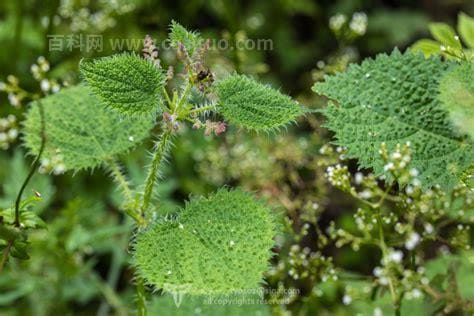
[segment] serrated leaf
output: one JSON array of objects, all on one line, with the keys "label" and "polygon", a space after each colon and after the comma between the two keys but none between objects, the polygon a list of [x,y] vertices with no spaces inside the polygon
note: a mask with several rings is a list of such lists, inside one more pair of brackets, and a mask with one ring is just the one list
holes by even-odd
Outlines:
[{"label": "serrated leaf", "polygon": [[450,46],[450,47],[458,50],[462,50],[462,46],[459,40],[456,39],[456,33],[452,27],[444,23],[430,23],[429,26],[430,31],[433,37],[441,43],[446,46]]},{"label": "serrated leaf", "polygon": [[267,270],[275,233],[275,224],[271,213],[264,204],[249,194],[238,190],[230,191],[222,189],[207,198],[193,198],[176,218],[157,223],[147,230],[140,232],[136,238],[134,257],[134,264],[140,277],[144,278],[148,283],[172,293],[187,293],[192,295],[207,294],[225,294],[237,291],[258,288],[263,273]]},{"label": "serrated leaf", "polygon": [[302,107],[288,96],[284,95],[268,86],[257,82],[248,76],[234,74],[228,77],[218,83],[216,88],[219,99],[218,111],[231,123],[247,129],[259,131],[272,130],[286,125],[294,120],[305,112]]},{"label": "serrated leaf", "polygon": [[149,315],[197,316],[220,316],[224,315],[229,316],[270,316],[271,314],[269,306],[261,303],[261,298],[255,295],[251,295],[214,297],[190,297],[184,296],[182,302],[178,307],[170,295],[165,295],[161,297],[155,297],[148,308]]},{"label": "serrated leaf", "polygon": [[471,17],[462,12],[458,15],[458,31],[462,39],[466,44],[469,48],[474,48],[474,18]]},{"label": "serrated leaf", "polygon": [[[150,119],[135,119],[123,116],[100,105],[100,101],[94,96],[86,86],[77,86],[65,89],[58,93],[47,97],[41,100],[44,109],[45,121],[46,144],[43,158],[50,161],[61,160],[66,170],[78,170],[97,167],[111,157],[129,150],[146,137],[154,122]],[[24,125],[24,143],[33,155],[38,155],[41,144],[40,130],[41,124],[39,109],[37,103],[32,103],[26,117]]]},{"label": "serrated leaf", "polygon": [[189,55],[192,56],[202,44],[203,41],[199,33],[194,31],[189,31],[181,25],[175,21],[172,21],[170,28],[169,39],[170,43],[173,48],[178,48],[180,43],[185,47]]},{"label": "serrated leaf", "polygon": [[165,78],[163,72],[159,69],[151,62],[141,58],[134,54],[126,53],[92,60],[82,60],[80,64],[80,70],[85,80],[93,92],[103,104],[121,113],[129,115],[152,115],[159,110],[161,102],[161,92],[164,85]]},{"label": "serrated leaf", "polygon": [[433,57],[426,60],[423,56],[410,53],[402,54],[395,50],[391,55],[379,54],[375,60],[369,59],[358,65],[351,65],[347,71],[327,78],[325,82],[316,84],[313,88],[315,92],[325,95],[338,103],[331,102],[324,112],[327,119],[327,127],[335,132],[337,144],[347,147],[349,157],[359,158],[360,167],[373,168],[375,173],[389,175],[384,169],[384,163],[379,154],[380,144],[385,141],[390,151],[398,144],[412,143],[412,157],[411,166],[418,169],[422,183],[426,188],[438,184],[445,188],[451,188],[457,184],[464,170],[468,169],[474,162],[474,150],[472,142],[462,139],[449,122],[448,114],[442,108],[437,96],[439,79],[452,64]]},{"label": "serrated leaf", "polygon": [[444,76],[440,82],[439,91],[440,91],[439,98],[443,107],[448,111],[452,122],[464,133],[470,135],[473,140],[474,138],[474,63],[463,63],[455,68]]},{"label": "serrated leaf", "polygon": [[410,48],[414,51],[419,51],[421,52],[427,57],[438,54],[441,52],[439,43],[433,40],[427,39],[421,39],[413,44]]}]

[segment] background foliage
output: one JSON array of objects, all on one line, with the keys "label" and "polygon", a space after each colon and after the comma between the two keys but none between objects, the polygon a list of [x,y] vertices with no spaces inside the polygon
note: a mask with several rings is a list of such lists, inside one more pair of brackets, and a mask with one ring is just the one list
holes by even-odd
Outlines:
[{"label": "background foliage", "polygon": [[[276,241],[276,252],[266,276],[268,305],[246,305],[242,307],[204,305],[198,300],[185,299],[181,309],[177,310],[171,297],[157,292],[150,301],[150,314],[188,315],[202,311],[204,315],[239,314],[311,315],[394,314],[390,298],[382,288],[386,271],[396,271],[406,299],[401,308],[401,314],[462,313],[462,304],[472,302],[473,253],[470,249],[474,211],[471,192],[459,188],[450,195],[437,188],[425,193],[392,190],[394,196],[416,200],[412,206],[389,200],[384,206],[391,221],[384,228],[391,243],[406,250],[423,237],[422,247],[413,258],[404,258],[406,265],[397,264],[400,253],[387,251],[393,261],[381,267],[381,257],[366,226],[375,216],[365,209],[366,201],[382,195],[383,191],[366,170],[358,171],[356,162],[348,159],[344,148],[328,145],[334,135],[323,127],[323,115],[312,113],[281,134],[245,133],[235,127],[221,135],[202,136],[200,131],[181,128],[165,172],[167,179],[158,188],[163,213],[178,211],[189,194],[206,194],[223,185],[237,186],[256,192],[285,216],[284,230]],[[11,206],[32,161],[19,141],[21,128],[36,128],[23,121],[31,96],[50,94],[61,87],[78,83],[80,79],[78,66],[80,59],[110,55],[118,52],[105,44],[103,51],[64,50],[60,52],[49,51],[48,35],[102,35],[104,40],[129,38],[142,39],[146,33],[161,41],[166,38],[170,21],[175,20],[192,29],[199,29],[205,37],[227,39],[230,43],[247,38],[273,39],[273,50],[226,50],[211,54],[207,63],[217,75],[236,72],[254,76],[291,95],[310,110],[325,108],[327,100],[311,91],[314,82],[322,81],[325,74],[334,74],[346,69],[349,64],[380,53],[390,53],[396,45],[401,51],[420,39],[431,38],[429,22],[441,21],[456,27],[459,11],[474,16],[474,6],[468,1],[320,1],[298,0],[252,1],[199,0],[157,1],[142,0],[124,1],[23,0],[0,2],[0,78],[11,90],[0,94],[0,132],[6,136],[0,139],[0,211]],[[29,261],[12,259],[0,274],[0,315],[49,315],[58,314],[85,315],[130,314],[133,309],[133,271],[127,267],[131,224],[118,210],[122,200],[105,171],[68,173],[67,154],[58,157],[52,148],[25,193],[29,196],[41,195],[41,201],[31,207],[36,227],[29,239]],[[97,114],[85,113],[71,100],[70,107],[56,109],[52,116],[68,115],[79,128],[100,128],[104,119],[115,120],[104,110]],[[133,184],[142,183],[146,175],[143,166],[149,162],[138,152],[151,146],[147,142],[120,158]],[[103,129],[105,139],[115,141],[103,145],[110,150],[133,147],[124,131]],[[340,162],[346,167],[336,171],[348,177],[357,190],[357,195],[327,176],[326,168]],[[418,297],[424,278],[429,280],[437,300],[429,305]],[[462,72],[454,70],[447,77],[434,79],[449,87]],[[472,94],[472,81],[463,77],[465,85],[453,87]],[[84,156],[83,162],[77,169],[95,167],[96,162]],[[449,108],[454,97],[446,92],[439,100]],[[160,57],[169,64],[176,63],[176,55],[164,53]],[[457,123],[463,128],[473,127],[460,113]],[[128,94],[121,96],[122,103],[114,105],[127,111]],[[139,140],[146,126],[133,126],[137,133],[133,140]],[[150,87],[149,99],[141,101],[146,105],[156,92]],[[416,260],[429,263],[417,270]],[[57,121],[57,133],[65,132]],[[282,290],[297,289],[297,294]]]}]

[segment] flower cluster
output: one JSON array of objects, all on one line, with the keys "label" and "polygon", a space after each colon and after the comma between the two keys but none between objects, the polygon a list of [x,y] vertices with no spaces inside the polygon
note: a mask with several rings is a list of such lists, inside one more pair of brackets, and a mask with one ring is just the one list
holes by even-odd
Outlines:
[{"label": "flower cluster", "polygon": [[11,105],[17,108],[21,106],[22,102],[28,95],[28,93],[19,86],[19,79],[13,75],[9,75],[7,78],[6,82],[0,81],[0,91],[6,92],[8,96],[8,99]]},{"label": "flower cluster", "polygon": [[8,149],[13,142],[15,142],[18,137],[18,126],[16,117],[14,115],[10,115],[4,118],[0,118],[0,149],[4,149],[4,150]]},{"label": "flower cluster", "polygon": [[[380,264],[373,268],[373,286],[384,287],[391,293],[393,302],[398,302],[402,296],[407,299],[417,299],[432,294],[430,280],[424,273],[424,261],[431,256],[433,246],[443,253],[470,248],[470,226],[474,221],[472,212],[474,193],[466,186],[460,185],[451,192],[446,192],[437,187],[424,189],[419,178],[419,172],[409,165],[412,160],[410,144],[396,145],[392,151],[388,150],[386,144],[382,144],[379,153],[384,163],[383,169],[388,176],[377,177],[370,173],[358,172],[352,175],[347,166],[340,162],[327,168],[326,176],[330,184],[348,194],[361,203],[354,215],[354,225],[339,225],[332,221],[326,231],[336,247],[350,246],[354,251],[358,251],[363,247],[379,247]],[[356,298],[363,294],[360,290],[348,287],[342,299],[344,304],[348,305]],[[321,155],[334,155],[335,151],[327,146],[321,149]]]},{"label": "flower cluster", "polygon": [[57,152],[51,159],[47,159],[45,158],[41,159],[40,167],[39,168],[39,172],[43,174],[51,173],[55,175],[59,175],[63,174],[66,170],[66,167],[63,161],[63,156],[59,153],[61,152]]},{"label": "flower cluster", "polygon": [[[116,25],[116,17],[130,12],[134,10],[136,6],[135,4],[124,0],[105,0],[95,1],[87,0],[78,2],[71,0],[62,0],[59,9],[59,14],[62,19],[71,21],[69,23],[72,32],[79,32],[92,30],[96,32],[102,32]],[[96,9],[94,10],[90,9],[93,5]]]},{"label": "flower cluster", "polygon": [[339,38],[346,40],[351,41],[366,34],[368,22],[367,15],[362,12],[355,12],[350,20],[348,18],[346,15],[340,13],[335,15],[330,18],[329,23],[329,27],[334,34]]},{"label": "flower cluster", "polygon": [[57,93],[60,89],[60,85],[56,80],[47,78],[47,73],[50,69],[50,65],[48,61],[42,56],[37,58],[37,62],[31,65],[30,70],[35,80],[39,82],[41,91],[45,94],[51,93]]}]

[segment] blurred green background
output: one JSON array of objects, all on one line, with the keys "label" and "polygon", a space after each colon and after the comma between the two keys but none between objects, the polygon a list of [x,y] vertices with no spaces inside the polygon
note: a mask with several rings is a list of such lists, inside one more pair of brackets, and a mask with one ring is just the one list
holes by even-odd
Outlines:
[{"label": "blurred green background", "polygon": [[[310,90],[314,82],[329,74],[344,70],[349,63],[398,47],[403,50],[420,38],[428,37],[428,22],[441,21],[455,25],[458,12],[462,11],[473,16],[474,2],[459,0],[390,1],[360,0],[317,1],[305,0],[263,0],[259,1],[195,0],[158,1],[144,0],[2,0],[0,4],[0,81],[15,81],[25,91],[41,93],[42,80],[46,79],[50,84],[71,85],[79,82],[78,63],[82,57],[106,56],[118,52],[106,44],[111,39],[142,39],[147,34],[160,41],[166,38],[169,23],[174,19],[188,28],[198,30],[208,38],[225,39],[232,43],[245,39],[272,39],[273,50],[221,50],[210,54],[208,64],[215,73],[235,71],[253,75],[291,95],[307,107],[317,109],[325,103]],[[225,135],[204,137],[200,132],[182,128],[166,171],[166,181],[159,185],[160,199],[167,201],[165,212],[171,212],[181,205],[189,194],[205,194],[223,185],[239,185],[256,192],[287,216],[286,228],[279,238],[279,256],[274,258],[273,267],[266,277],[270,288],[298,288],[301,294],[289,298],[285,306],[274,305],[271,309],[275,315],[353,314],[357,311],[341,303],[341,287],[336,284],[318,285],[322,276],[331,275],[333,264],[355,273],[369,274],[380,258],[367,247],[357,252],[345,248],[337,249],[324,243],[324,230],[330,221],[348,222],[356,208],[354,201],[330,187],[323,176],[326,164],[337,159],[337,153],[330,157],[320,155],[320,149],[332,137],[321,127],[322,118],[312,114],[278,136],[244,134],[237,130],[229,130]],[[98,170],[76,174],[36,175],[30,188],[42,193],[43,201],[37,211],[48,227],[33,234],[31,240],[31,257],[27,262],[11,261],[0,277],[0,315],[87,315],[128,314],[133,306],[133,272],[127,267],[130,224],[118,211],[119,197],[105,171]],[[0,208],[10,207],[31,161],[20,144],[21,136],[13,139],[0,153]],[[89,35],[101,35],[104,49],[87,51],[77,47],[55,51],[50,50],[51,37],[85,39]],[[147,159],[143,153],[148,143],[121,160],[133,182],[140,184]],[[16,128],[20,129],[26,103],[13,107],[7,93],[0,93],[0,119],[14,115]],[[297,265],[301,279],[290,278],[288,263],[295,251],[306,248],[314,254],[306,265]],[[50,64],[39,80],[34,75],[33,64],[42,64],[41,55]],[[163,300],[157,304],[155,315],[174,314],[165,310],[171,302]],[[177,60],[171,52],[159,51],[165,65],[173,65]],[[189,314],[197,311],[191,305]],[[228,312],[220,310],[216,315]]]}]

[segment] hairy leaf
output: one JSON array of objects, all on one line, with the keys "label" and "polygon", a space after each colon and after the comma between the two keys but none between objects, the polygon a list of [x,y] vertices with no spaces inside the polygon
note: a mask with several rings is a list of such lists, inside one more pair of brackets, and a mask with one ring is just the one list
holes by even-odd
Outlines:
[{"label": "hairy leaf", "polygon": [[474,63],[463,63],[463,64],[455,68],[443,77],[440,83],[440,93],[439,98],[443,106],[449,113],[451,119],[458,128],[464,133],[469,134],[474,140]]},{"label": "hairy leaf", "polygon": [[451,126],[447,113],[442,108],[437,96],[439,80],[451,64],[435,58],[424,59],[422,55],[408,53],[402,54],[397,50],[390,55],[380,55],[374,60],[366,60],[360,65],[353,65],[345,72],[326,78],[325,82],[316,84],[313,88],[314,91],[327,96],[338,103],[331,102],[324,112],[327,118],[327,127],[335,132],[338,144],[347,147],[349,156],[358,158],[361,166],[372,168],[378,174],[384,174],[383,161],[378,152],[383,141],[391,151],[398,144],[411,143],[413,154],[411,165],[418,169],[423,185],[427,187],[438,184],[446,188],[454,187],[461,175],[474,161],[474,150],[471,142],[461,139]]},{"label": "hairy leaf", "polygon": [[164,74],[153,63],[134,54],[123,53],[123,54],[92,60],[82,60],[80,64],[80,70],[87,83],[91,88],[94,94],[98,96],[99,100],[107,106],[122,113],[130,115],[136,114],[145,115],[153,114],[158,110],[161,103],[160,97],[164,82]]},{"label": "hairy leaf", "polygon": [[246,76],[242,75],[232,75],[218,83],[217,87],[217,91],[219,98],[219,103],[218,110],[229,122],[248,129],[255,130],[271,130],[286,125],[304,113],[303,108],[299,106],[297,102],[266,85],[261,84]]},{"label": "hairy leaf", "polygon": [[[152,120],[136,120],[126,117],[99,105],[99,100],[91,93],[89,88],[85,86],[78,86],[66,89],[58,93],[44,98],[41,102],[44,108],[45,120],[46,145],[43,158],[63,163],[66,170],[77,170],[97,167],[112,156],[126,151],[130,149],[147,136],[153,124]],[[41,127],[41,122],[39,109],[36,103],[32,103],[25,121],[25,134],[24,141],[27,148],[36,156],[39,152],[41,141],[40,133]]]},{"label": "hairy leaf", "polygon": [[173,20],[170,26],[169,40],[172,47],[177,48],[180,43],[185,47],[189,55],[192,56],[202,44],[203,40],[198,32],[188,31],[183,26]]},{"label": "hairy leaf", "polygon": [[272,239],[275,234],[275,226],[272,215],[265,205],[249,194],[238,190],[230,191],[222,189],[207,198],[193,198],[176,218],[157,223],[147,230],[140,232],[136,238],[134,260],[139,275],[152,285],[173,293],[188,293],[193,295],[206,294],[226,294],[234,291],[257,288],[262,279],[262,273],[266,271],[271,254],[270,250],[274,243]]},{"label": "hairy leaf", "polygon": [[177,302],[169,295],[165,295],[161,297],[155,296],[148,307],[148,311],[150,315],[162,315],[185,316],[220,316],[224,315],[229,316],[270,316],[271,314],[269,306],[261,303],[261,297],[256,295],[242,295],[207,297],[183,297],[181,302]]}]

